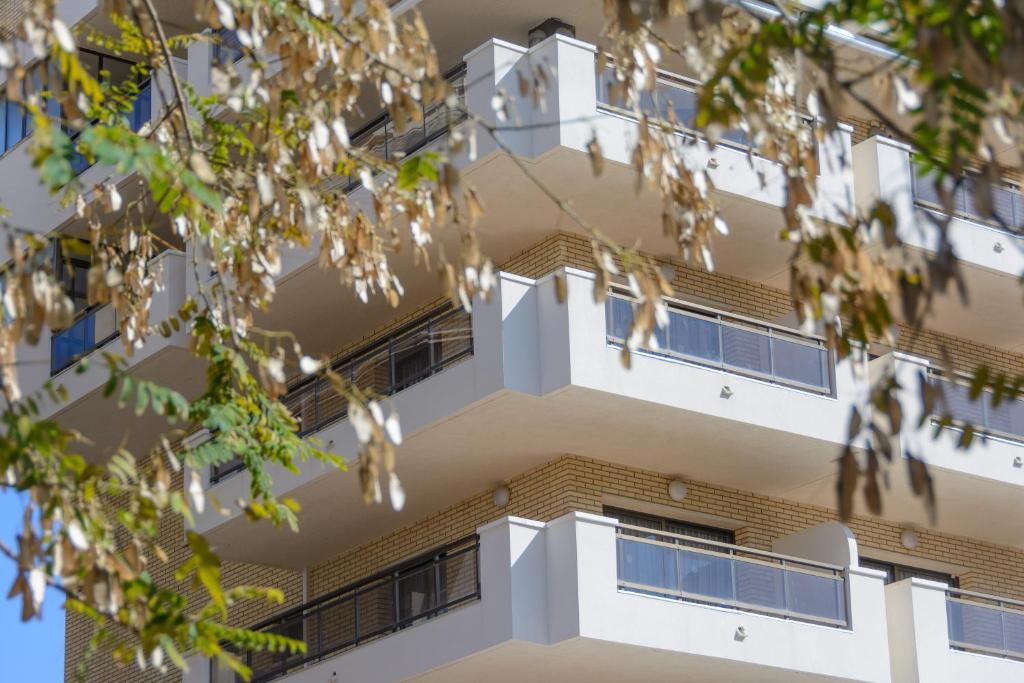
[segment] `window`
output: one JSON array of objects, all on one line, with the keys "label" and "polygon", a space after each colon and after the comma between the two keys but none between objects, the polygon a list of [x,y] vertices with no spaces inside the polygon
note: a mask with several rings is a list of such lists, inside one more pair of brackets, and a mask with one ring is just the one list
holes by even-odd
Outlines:
[{"label": "window", "polygon": [[[89,72],[97,76],[105,83],[121,86],[130,81],[134,81],[138,87],[138,92],[132,105],[132,109],[127,115],[131,130],[137,132],[151,118],[152,99],[149,78],[133,73],[134,63],[120,58],[80,48],[80,61]],[[75,148],[71,161],[73,170],[76,175],[82,173],[91,166],[91,162]],[[68,128],[66,131],[74,143],[82,132]]]},{"label": "window", "polygon": [[881,571],[886,574],[885,583],[888,584],[898,582],[908,578],[917,578],[946,583],[951,587],[958,587],[959,583],[957,577],[946,573],[918,568],[907,565],[886,562],[860,557],[860,566]]},{"label": "window", "polygon": [[[91,265],[91,261],[86,253],[61,254],[62,248],[57,244],[56,249],[57,253],[55,267],[56,272],[63,285],[65,293],[71,298],[74,305],[74,312],[76,316],[88,307],[88,272]],[[89,248],[83,243],[83,252]]]},{"label": "window", "polygon": [[81,357],[111,340],[118,335],[117,314],[113,307],[104,305],[90,306],[88,299],[88,275],[91,264],[88,245],[83,242],[81,248],[64,248],[54,243],[54,272],[63,285],[65,293],[71,298],[74,308],[74,320],[69,326],[61,330],[55,330],[51,338],[51,374],[55,374],[71,365]]},{"label": "window", "polygon": [[439,570],[439,566],[433,558],[420,565],[409,568],[396,574],[398,606],[397,621],[402,624],[434,609],[437,605],[446,602],[443,596],[445,591],[444,582],[444,575]]},{"label": "window", "polygon": [[[131,112],[127,113],[132,130],[137,131],[150,119],[152,103],[148,77],[141,77],[133,72],[134,62],[86,49],[78,48],[79,61],[86,70],[106,83],[121,85],[128,81],[134,80],[139,90]],[[0,155],[7,152],[32,133],[32,119],[28,111],[20,104],[0,96]],[[55,92],[60,89],[61,76],[55,63],[45,59],[32,66],[21,86],[22,98],[34,93]],[[62,120],[61,105],[55,97],[46,96],[43,107],[46,114],[58,122]],[[84,171],[91,164],[75,150],[72,157],[72,168],[77,173]],[[81,132],[64,126],[65,131],[74,141]]]},{"label": "window", "polygon": [[735,540],[733,531],[714,527],[684,522],[667,518],[643,514],[612,507],[605,506],[604,511],[605,516],[616,518],[623,524],[651,529],[657,531],[681,535],[713,541],[719,543],[733,544]]}]

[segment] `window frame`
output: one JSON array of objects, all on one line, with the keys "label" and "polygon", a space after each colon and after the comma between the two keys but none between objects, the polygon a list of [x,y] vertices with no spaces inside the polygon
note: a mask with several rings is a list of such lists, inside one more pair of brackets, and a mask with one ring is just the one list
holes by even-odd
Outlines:
[{"label": "window frame", "polygon": [[932,570],[912,565],[875,559],[868,556],[861,556],[858,561],[861,567],[886,572],[885,584],[895,583],[910,578],[919,578],[927,580],[947,583],[952,588],[959,588],[959,579],[956,575],[937,570]]},{"label": "window frame", "polygon": [[[732,545],[736,545],[735,530],[703,524],[695,523],[679,519],[639,512],[611,505],[604,505],[603,510],[604,516],[618,519],[621,523],[636,526],[643,526],[657,532],[672,533],[688,537]],[[635,520],[643,520],[660,524],[660,527],[647,527],[643,525],[634,523]],[[670,530],[668,525],[685,528],[685,532]],[[622,517],[630,517],[633,521],[626,521]]]}]

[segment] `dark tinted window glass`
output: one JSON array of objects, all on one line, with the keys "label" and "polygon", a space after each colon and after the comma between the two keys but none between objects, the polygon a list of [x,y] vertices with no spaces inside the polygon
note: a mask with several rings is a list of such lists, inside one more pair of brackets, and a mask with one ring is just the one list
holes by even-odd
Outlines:
[{"label": "dark tinted window glass", "polygon": [[607,516],[616,518],[623,524],[641,527],[659,531],[709,540],[722,543],[734,543],[734,532],[728,530],[643,514],[611,507],[606,507],[603,512]]},{"label": "dark tinted window glass", "polygon": [[946,573],[922,569],[906,565],[884,562],[861,557],[859,561],[860,566],[885,572],[886,576],[885,584],[901,581],[908,578],[917,578],[946,583],[953,587],[958,586],[958,581],[956,577]]}]

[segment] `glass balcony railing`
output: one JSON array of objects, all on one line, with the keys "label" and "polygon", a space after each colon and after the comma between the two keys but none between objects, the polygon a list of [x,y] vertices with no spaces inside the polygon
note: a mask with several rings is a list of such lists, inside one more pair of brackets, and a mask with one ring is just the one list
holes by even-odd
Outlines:
[{"label": "glass balcony railing", "polygon": [[[654,93],[646,92],[641,93],[640,106],[641,110],[649,115],[667,118],[670,106],[683,130],[693,130],[693,123],[697,113],[697,84],[667,73],[659,73]],[[597,77],[597,100],[599,104],[616,109],[624,109],[625,103],[617,94],[615,89],[616,79],[614,66],[607,66]],[[741,129],[729,129],[721,135],[723,140],[748,147],[751,141]]]},{"label": "glass balcony railing", "polygon": [[844,568],[733,545],[621,524],[617,529],[618,580],[620,589],[638,593],[733,608],[838,627],[848,627],[846,575]]},{"label": "glass balcony railing", "polygon": [[51,376],[74,364],[77,360],[109,342],[118,336],[117,318],[115,308],[105,305],[84,310],[69,327],[53,333],[51,340]]},{"label": "glass balcony railing", "polygon": [[[992,213],[988,214],[982,210],[977,199],[979,182],[970,176],[964,176],[957,185],[951,178],[946,178],[943,184],[945,188],[952,196],[952,209],[954,214],[973,220],[1014,231],[1024,230],[1024,194],[1017,190],[1009,187],[990,186],[990,192]],[[915,202],[923,206],[941,211],[946,211],[940,192],[940,186],[933,175],[924,175],[916,164],[911,163],[913,195]]]},{"label": "glass balcony railing", "polygon": [[[682,360],[764,380],[773,383],[827,395],[834,395],[834,376],[831,355],[823,340],[780,328],[705,309],[688,309],[674,306],[669,308],[669,324],[655,331],[656,348],[645,348],[644,352]],[[632,299],[613,292],[606,301],[606,324],[608,341],[616,345],[624,345],[633,321]]]},{"label": "glass balcony railing", "polygon": [[[473,353],[473,344],[471,316],[463,310],[446,306],[331,364],[332,369],[370,395],[390,396],[441,371]],[[346,416],[347,404],[328,381],[321,378],[310,378],[293,386],[282,400],[290,410],[298,421],[300,436],[316,432]],[[241,461],[233,460],[211,468],[210,483],[215,483],[244,468]]]},{"label": "glass balcony railing", "polygon": [[[479,539],[473,536],[420,556],[404,564],[325,595],[254,626],[254,630],[275,633],[302,640],[307,644],[306,654],[291,655],[270,652],[246,653],[243,658],[252,671],[251,683],[260,683],[281,676],[306,665],[441,615],[453,608],[480,597],[479,566]],[[234,683],[242,680],[231,672],[214,666],[211,675],[212,683]]]},{"label": "glass balcony railing", "polygon": [[977,400],[971,400],[969,386],[964,382],[952,380],[930,371],[928,378],[929,383],[941,390],[941,395],[932,418],[937,420],[947,415],[956,420],[971,424],[975,430],[990,435],[1020,441],[1024,440],[1024,401],[1003,398],[996,406],[993,392],[984,390]]},{"label": "glass balcony railing", "polygon": [[947,612],[949,641],[953,648],[1024,660],[1024,602],[952,589],[947,592]]}]

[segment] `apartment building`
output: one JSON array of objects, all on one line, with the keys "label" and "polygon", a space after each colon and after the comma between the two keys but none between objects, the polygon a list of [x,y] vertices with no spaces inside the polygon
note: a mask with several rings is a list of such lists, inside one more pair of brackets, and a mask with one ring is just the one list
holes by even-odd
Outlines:
[{"label": "apartment building", "polygon": [[[656,348],[635,354],[628,370],[619,359],[632,312],[628,289],[613,286],[605,302],[594,302],[590,244],[485,135],[474,158],[458,162],[489,205],[479,233],[501,270],[493,297],[467,311],[450,307],[434,275],[401,253],[391,262],[410,294],[397,310],[378,300],[363,305],[316,265],[317,249],[287,254],[276,301],[263,323],[295,330],[308,351],[326,354],[359,385],[390,397],[406,432],[398,467],[409,498],[402,512],[363,504],[355,476],[304,462],[298,475],[275,472],[275,490],[302,504],[299,535],[208,509],[196,523],[223,558],[226,584],[277,585],[287,602],[274,609],[249,605],[232,613],[234,623],[303,638],[306,655],[246,654],[256,680],[289,683],[432,681],[627,681],[1024,681],[1024,404],[971,403],[962,383],[936,369],[943,348],[965,372],[981,362],[1007,372],[1024,373],[1024,328],[1018,279],[1024,270],[1024,239],[981,219],[964,193],[949,228],[972,297],[969,307],[943,297],[924,331],[901,327],[894,348],[874,348],[870,358],[838,362],[819,337],[796,330],[787,289],[790,247],[778,240],[784,182],[778,165],[750,154],[742,135],[730,134],[715,149],[699,143],[689,152],[708,169],[732,235],[716,244],[716,273],[683,266],[661,231],[660,206],[650,194],[634,194],[630,154],[638,123],[609,96],[606,77],[595,69],[601,16],[585,2],[424,0],[395,6],[420,9],[467,109],[487,118],[497,90],[516,91],[516,71],[543,62],[553,73],[544,110],[516,103],[518,120],[531,124],[505,138],[536,175],[614,237],[641,245],[671,273],[676,296]],[[862,112],[848,111],[841,131],[820,143],[818,214],[826,218],[884,197],[895,206],[901,238],[923,253],[938,247],[924,220],[940,209],[933,186],[917,175],[909,146],[890,138]],[[864,395],[866,379],[889,371],[904,381],[902,446],[925,456],[936,487],[940,514],[933,524],[896,465],[882,515],[836,521],[836,465],[851,408]],[[56,413],[68,426],[90,426],[92,457],[102,458],[125,437],[117,407],[99,397],[103,371],[74,372],[79,357],[100,351],[117,336],[111,312],[83,304],[75,323],[29,353],[41,362],[28,384],[53,377],[66,385],[72,399]],[[5,106],[1,199],[16,225],[44,233],[80,230],[71,213],[37,186],[23,140],[31,133],[13,106]],[[286,398],[305,434],[343,455],[358,452],[344,404],[323,382],[296,378]],[[190,394],[203,385],[203,369],[191,360],[184,331],[152,340],[130,359],[134,372]],[[441,142],[453,120],[428,110],[423,128],[396,137],[386,117],[369,114],[352,140],[388,153],[416,153]],[[937,437],[915,389],[918,375],[944,388],[945,406],[983,428],[967,454],[948,430]],[[159,255],[165,286],[154,301],[153,321],[172,314],[198,286],[181,247]],[[194,45],[175,67],[197,90],[208,88],[211,63],[242,58],[226,34],[222,45]],[[231,463],[201,473],[209,492],[225,503],[246,493],[248,475]],[[693,111],[693,91],[684,65],[667,61],[658,89],[680,112]],[[65,663],[70,678],[91,634],[86,621],[68,615]],[[89,681],[148,681],[158,677],[96,657]],[[1024,227],[1024,199],[1010,179],[994,198],[1012,226]],[[192,655],[187,683],[224,683],[234,676]],[[106,22],[90,0],[62,3],[69,24]],[[586,147],[595,129],[608,162],[601,178],[593,179]],[[140,125],[160,110],[158,92],[144,86],[135,113]],[[133,422],[129,445],[145,443],[162,429],[157,419]],[[190,3],[157,3],[176,26],[190,27]],[[165,546],[184,555],[182,528],[167,528]],[[340,179],[357,203],[367,194],[354,179]],[[79,171],[92,183],[109,172],[83,164]],[[117,67],[117,57],[95,53],[97,68]],[[173,581],[174,561],[156,571],[158,580]],[[73,293],[81,272],[65,277]]]}]

